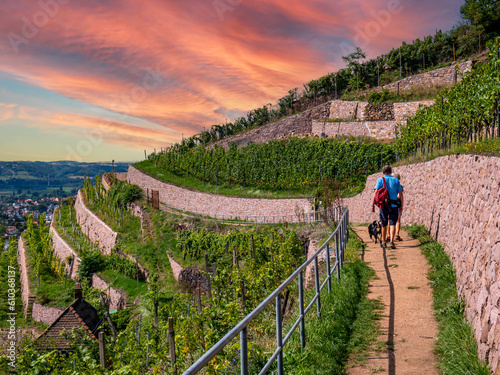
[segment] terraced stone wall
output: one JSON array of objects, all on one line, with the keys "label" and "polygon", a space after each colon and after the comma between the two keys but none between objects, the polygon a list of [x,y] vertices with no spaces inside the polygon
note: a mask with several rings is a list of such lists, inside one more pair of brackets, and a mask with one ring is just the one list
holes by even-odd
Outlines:
[{"label": "terraced stone wall", "polygon": [[348,122],[330,122],[322,121],[324,122],[314,121],[312,124],[312,133],[315,135],[323,134],[327,137],[350,136],[359,136],[370,137],[381,140],[390,139],[394,139],[395,135],[395,130],[397,125],[397,121],[370,121]]},{"label": "terraced stone wall", "polygon": [[55,308],[42,305],[36,302],[36,296],[32,295],[31,292],[28,274],[28,266],[26,248],[23,238],[21,237],[18,243],[18,247],[17,260],[19,268],[20,283],[21,289],[21,295],[23,303],[24,316],[29,319],[32,318],[33,320],[51,325],[57,318],[61,314],[62,310]]},{"label": "terraced stone wall", "polygon": [[115,232],[95,214],[91,210],[87,208],[84,202],[83,196],[81,191],[79,191],[75,204],[75,209],[78,223],[80,226],[82,231],[89,239],[98,244],[99,247],[104,255],[109,255],[116,244],[117,232]]},{"label": "terraced stone wall", "polygon": [[[383,86],[384,89],[394,92],[398,91],[398,84],[399,86],[399,91],[406,91],[423,87],[442,86],[451,86],[461,81],[465,73],[472,70],[472,61],[467,61],[458,64],[458,72],[455,73],[456,64],[424,73],[408,77],[396,82]],[[377,88],[373,91],[381,91],[381,88]]]},{"label": "terraced stone wall", "polygon": [[[488,359],[493,373],[498,374],[500,370],[500,317],[499,313],[500,299],[500,158],[469,155],[453,155],[439,158],[429,162],[400,167],[395,170],[401,175],[401,181],[405,191],[405,206],[402,218],[403,225],[414,223],[425,225],[433,237],[445,247],[445,251],[449,254],[457,273],[457,290],[464,298],[466,305],[466,316],[472,325],[479,348],[479,357]],[[381,174],[369,176],[365,190],[358,196],[343,201],[350,209],[350,218],[352,222],[370,222],[378,218],[378,213],[371,213],[371,201],[376,180]]]},{"label": "terraced stone wall", "polygon": [[159,181],[143,173],[130,165],[127,176],[128,182],[139,186],[144,190],[148,189],[158,190],[161,202],[177,209],[209,215],[225,215],[225,218],[243,218],[257,216],[277,216],[275,221],[282,221],[284,216],[295,215],[298,213],[308,213],[313,211],[311,204],[307,199],[263,199],[239,198],[216,195],[198,192],[185,189]]},{"label": "terraced stone wall", "polygon": [[[52,245],[55,253],[61,260],[66,261],[67,257],[72,256],[74,257],[74,262],[72,270],[70,277],[74,280],[76,279],[77,275],[78,268],[81,260],[75,251],[61,236],[56,229],[53,220],[49,231],[52,236]],[[69,265],[67,265],[65,270],[68,270]]]}]

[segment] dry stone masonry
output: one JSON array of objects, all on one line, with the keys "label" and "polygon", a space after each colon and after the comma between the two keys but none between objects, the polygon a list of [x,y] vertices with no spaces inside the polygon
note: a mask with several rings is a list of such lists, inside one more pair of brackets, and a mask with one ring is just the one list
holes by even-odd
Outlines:
[{"label": "dry stone masonry", "polygon": [[17,263],[18,261],[20,279],[21,293],[23,304],[24,315],[27,319],[32,318],[33,320],[47,324],[51,324],[55,321],[62,311],[61,309],[45,306],[44,306],[36,302],[36,298],[33,294],[32,296],[29,282],[27,256],[26,250],[23,238],[21,236],[18,244]]},{"label": "dry stone masonry", "polygon": [[394,139],[397,125],[398,125],[396,121],[374,121],[370,122],[366,121],[360,122],[325,122],[327,121],[320,122],[314,121],[312,125],[312,133],[316,135],[320,135],[328,137],[351,136],[357,137],[362,136],[375,138],[381,140],[390,139]]},{"label": "dry stone masonry", "polygon": [[[198,192],[185,189],[169,184],[161,182],[130,166],[127,175],[128,182],[139,186],[144,190],[148,189],[159,190],[160,202],[180,210],[194,212],[212,216],[217,214],[220,218],[223,214],[226,219],[243,218],[249,217],[253,219],[254,216],[276,216],[276,221],[283,221],[283,216],[288,216],[312,212],[311,203],[306,199],[264,199],[238,198]],[[257,221],[262,221],[264,218],[257,218]]]},{"label": "dry stone masonry", "polygon": [[[377,105],[364,102],[336,100],[331,102],[330,116],[329,119],[317,120],[312,120],[311,131],[313,135],[329,137],[348,136],[361,136],[370,137],[381,140],[387,140],[394,139],[397,127],[401,124],[405,124],[408,118],[415,115],[418,109],[424,106],[428,106],[434,104],[434,100],[417,101],[404,103],[384,104]],[[350,122],[342,119],[352,119]]]},{"label": "dry stone masonry", "polygon": [[221,140],[215,143],[227,149],[230,147],[231,143],[235,143],[239,146],[245,146],[251,143],[265,143],[271,140],[276,140],[285,139],[290,136],[296,136],[310,134],[312,121],[315,120],[327,118],[330,110],[330,102],[321,105],[273,123]]},{"label": "dry stone masonry", "polygon": [[[463,296],[466,303],[466,314],[473,327],[479,350],[480,357],[489,361],[493,373],[498,374],[500,370],[499,358],[500,354],[500,317],[499,313],[500,299],[500,158],[469,155],[453,155],[439,158],[429,162],[400,167],[395,170],[401,175],[401,181],[405,191],[405,202],[403,216],[403,225],[413,223],[425,225],[433,237],[443,244],[453,263],[457,273],[457,287],[459,294]],[[358,196],[343,201],[350,209],[350,218],[352,222],[370,222],[378,218],[378,213],[371,213],[371,201],[376,180],[381,174],[369,176],[365,190]]]},{"label": "dry stone masonry", "polygon": [[126,301],[124,295],[118,290],[109,286],[104,280],[95,274],[92,277],[92,287],[98,289],[106,293],[108,305],[109,310],[123,310],[126,306]]},{"label": "dry stone masonry", "polygon": [[83,196],[81,191],[79,191],[75,204],[75,209],[78,223],[80,226],[83,233],[91,240],[96,243],[97,243],[103,254],[108,255],[110,254],[116,243],[117,233],[115,232],[94,213],[86,207]]},{"label": "dry stone masonry", "polygon": [[[75,251],[61,236],[56,229],[54,225],[54,221],[51,223],[50,232],[52,236],[52,245],[54,252],[62,261],[66,262],[66,259],[71,256],[74,258],[74,262],[71,273],[70,277],[74,280],[77,278],[77,274],[79,265],[81,260]],[[69,264],[66,264],[66,272],[70,266]]]},{"label": "dry stone masonry", "polygon": [[[472,61],[467,61],[458,64],[458,72],[455,73],[457,64],[416,75],[405,78],[397,82],[391,83],[381,87],[392,92],[402,91],[407,91],[423,87],[440,86],[451,86],[460,82],[464,74],[472,70]],[[381,92],[381,88],[377,88],[373,90]]]}]

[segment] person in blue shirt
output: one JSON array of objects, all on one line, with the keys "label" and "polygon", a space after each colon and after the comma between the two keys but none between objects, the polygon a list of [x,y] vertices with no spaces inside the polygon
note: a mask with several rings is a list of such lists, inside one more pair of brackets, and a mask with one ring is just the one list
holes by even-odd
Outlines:
[{"label": "person in blue shirt", "polygon": [[389,232],[390,248],[396,248],[394,243],[399,213],[402,212],[402,205],[397,202],[403,202],[403,189],[398,179],[392,176],[392,167],[389,165],[385,165],[382,170],[384,176],[378,179],[375,186],[375,190],[372,201],[372,208],[375,204],[375,198],[377,190],[384,187],[383,177],[385,179],[386,185],[386,189],[388,190],[390,202],[389,205],[380,210],[380,220],[382,228],[382,236],[381,247],[386,248],[387,232],[387,226],[390,226]]},{"label": "person in blue shirt", "polygon": [[[401,208],[399,211],[398,220],[396,226],[395,240],[399,241],[403,241],[401,237],[400,236],[401,218],[403,209],[402,208],[403,204],[403,200],[401,198]],[[393,177],[397,178],[400,182],[401,183],[401,178],[400,174],[396,173],[392,173]],[[404,188],[401,184],[401,186],[403,190],[402,190],[404,193]]]}]

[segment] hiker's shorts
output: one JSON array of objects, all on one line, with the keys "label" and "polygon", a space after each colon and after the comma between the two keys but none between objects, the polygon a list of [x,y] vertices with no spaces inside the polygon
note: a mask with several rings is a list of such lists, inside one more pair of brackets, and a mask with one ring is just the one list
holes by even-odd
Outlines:
[{"label": "hiker's shorts", "polygon": [[382,227],[386,227],[389,223],[390,226],[395,226],[398,220],[398,208],[396,207],[387,207],[381,210],[380,211],[380,219],[381,225]]}]

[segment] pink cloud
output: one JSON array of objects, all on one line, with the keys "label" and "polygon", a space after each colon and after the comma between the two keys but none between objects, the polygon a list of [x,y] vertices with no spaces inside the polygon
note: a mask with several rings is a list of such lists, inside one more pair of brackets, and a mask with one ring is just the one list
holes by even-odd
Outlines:
[{"label": "pink cloud", "polygon": [[[58,4],[44,23],[40,12],[51,13],[42,8],[39,2],[21,0],[2,4],[5,13],[0,32],[11,37],[0,39],[0,70],[25,82],[51,90],[74,99],[126,115],[155,122],[150,128],[140,127],[121,121],[112,126],[112,134],[107,137],[117,142],[133,142],[134,137],[141,142],[179,141],[181,132],[189,136],[208,126],[226,121],[224,113],[241,113],[276,100],[295,87],[341,67],[342,43],[351,44],[360,31],[377,30],[364,47],[370,57],[387,52],[402,41],[422,37],[438,24],[451,25],[457,17],[429,0],[418,2],[401,0],[396,12],[389,9],[394,0],[341,0],[337,1],[317,0],[306,1],[290,0],[246,1],[229,9],[221,20],[213,2],[197,0],[182,2],[172,0],[85,2],[68,1],[66,5],[50,0],[45,3]],[[47,113],[31,110],[29,115],[47,124],[46,128],[95,128],[98,119]],[[0,119],[22,116],[10,108],[3,108]],[[25,39],[13,49],[12,33]],[[447,9],[460,6],[458,0],[446,0]],[[384,14],[390,14],[390,21],[383,25]]]}]

